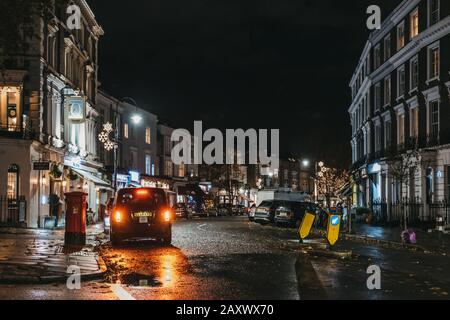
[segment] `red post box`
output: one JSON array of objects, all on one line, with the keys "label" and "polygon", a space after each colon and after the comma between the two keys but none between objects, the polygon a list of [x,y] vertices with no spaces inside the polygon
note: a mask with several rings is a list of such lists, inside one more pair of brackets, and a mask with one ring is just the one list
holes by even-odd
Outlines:
[{"label": "red post box", "polygon": [[65,246],[84,246],[86,243],[86,228],[87,194],[82,192],[72,192],[65,194],[66,200],[66,216],[65,239]]}]

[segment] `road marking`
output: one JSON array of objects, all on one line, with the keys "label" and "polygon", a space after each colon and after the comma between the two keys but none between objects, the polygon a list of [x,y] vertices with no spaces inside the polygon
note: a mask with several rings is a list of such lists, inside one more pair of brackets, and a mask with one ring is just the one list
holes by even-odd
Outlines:
[{"label": "road marking", "polygon": [[120,300],[127,301],[132,301],[137,300],[129,293],[119,284],[113,284],[111,287],[111,288],[113,292]]}]

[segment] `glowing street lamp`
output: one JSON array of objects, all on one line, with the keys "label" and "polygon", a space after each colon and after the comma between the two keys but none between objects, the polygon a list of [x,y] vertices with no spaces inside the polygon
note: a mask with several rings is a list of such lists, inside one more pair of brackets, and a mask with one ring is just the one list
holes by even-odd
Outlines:
[{"label": "glowing street lamp", "polygon": [[142,116],[141,116],[137,114],[136,114],[132,116],[131,119],[135,125],[136,125],[140,124],[143,119]]},{"label": "glowing street lamp", "polygon": [[305,160],[302,161],[302,163],[303,167],[308,168],[310,165],[310,161],[305,159]]}]

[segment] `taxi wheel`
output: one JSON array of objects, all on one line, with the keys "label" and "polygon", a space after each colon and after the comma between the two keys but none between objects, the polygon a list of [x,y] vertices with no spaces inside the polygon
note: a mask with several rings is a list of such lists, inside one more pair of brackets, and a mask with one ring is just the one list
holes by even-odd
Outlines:
[{"label": "taxi wheel", "polygon": [[110,238],[112,245],[115,246],[120,245],[122,240],[116,235],[112,233],[111,232]]},{"label": "taxi wheel", "polygon": [[170,245],[172,242],[172,232],[171,227],[166,233],[163,238],[163,240],[162,238],[164,244],[166,245]]}]

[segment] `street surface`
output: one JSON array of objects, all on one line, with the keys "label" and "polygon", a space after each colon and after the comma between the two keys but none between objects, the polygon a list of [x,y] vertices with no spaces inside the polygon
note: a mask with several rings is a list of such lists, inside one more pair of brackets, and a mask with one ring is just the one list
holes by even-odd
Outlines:
[{"label": "street surface", "polygon": [[[303,253],[293,241],[296,237],[295,230],[264,226],[249,222],[243,217],[229,217],[175,222],[173,246],[167,247],[148,241],[127,243],[115,249],[106,244],[102,253],[109,270],[104,280],[83,283],[81,290],[69,291],[64,284],[17,286],[0,285],[0,299],[20,299],[153,300],[236,300],[247,299],[251,300],[346,299],[447,299],[450,291],[450,257],[408,251],[404,249],[392,249],[354,242],[340,243],[337,249],[351,249],[355,254],[350,260],[341,260]],[[367,290],[367,267],[378,264],[382,270],[382,290]]]}]

